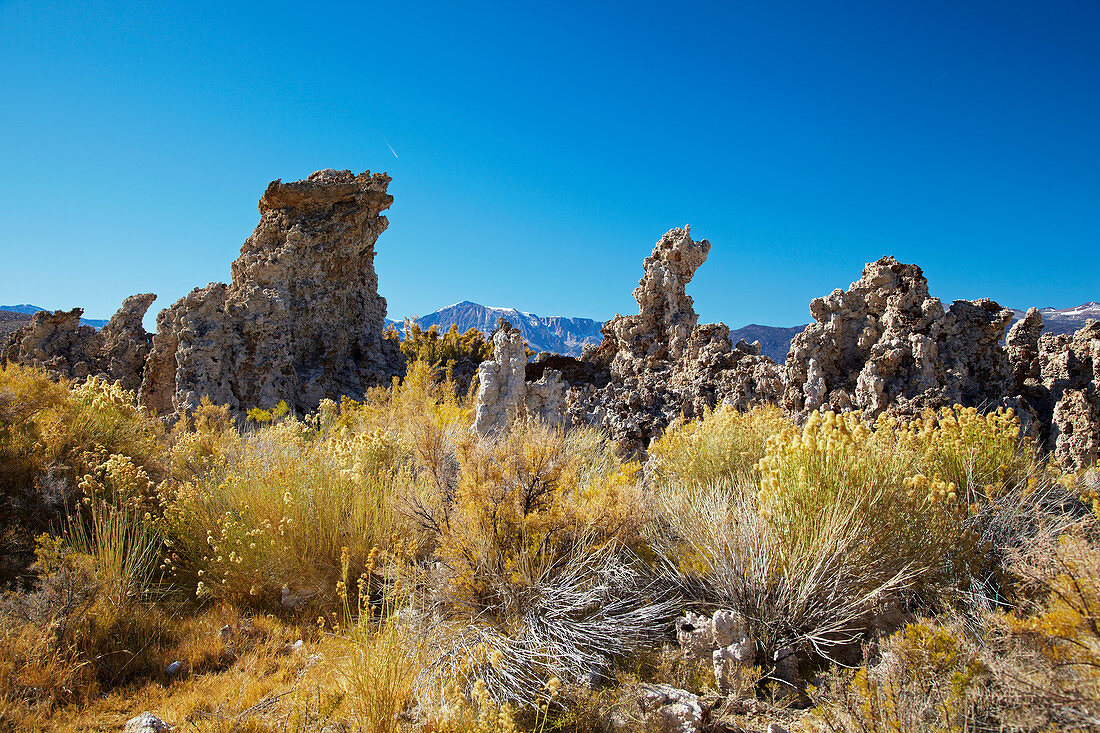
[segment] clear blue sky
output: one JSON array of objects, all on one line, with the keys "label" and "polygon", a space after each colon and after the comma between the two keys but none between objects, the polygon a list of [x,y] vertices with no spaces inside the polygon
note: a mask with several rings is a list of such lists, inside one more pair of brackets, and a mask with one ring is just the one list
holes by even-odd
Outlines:
[{"label": "clear blue sky", "polygon": [[548,314],[605,317],[637,311],[630,294],[652,245],[667,228],[688,224],[714,247],[690,288],[702,320],[783,325],[807,322],[809,300],[858,279],[863,263],[889,253],[924,267],[934,294],[946,300],[987,296],[1009,306],[1069,306],[1100,297],[1100,2],[1028,2],[422,3],[0,2],[0,302],[84,308],[91,317],[108,317],[129,293],[155,291],[163,308],[194,287],[229,278],[229,265],[257,222],[256,202],[270,179],[297,180],[320,168],[387,171],[393,178],[389,229],[378,242],[377,269],[392,317],[424,313],[463,299]]}]

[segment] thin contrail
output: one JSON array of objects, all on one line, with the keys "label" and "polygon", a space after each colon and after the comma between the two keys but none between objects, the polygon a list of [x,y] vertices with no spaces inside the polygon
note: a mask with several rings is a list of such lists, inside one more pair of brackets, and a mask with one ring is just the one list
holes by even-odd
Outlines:
[{"label": "thin contrail", "polygon": [[391,144],[390,144],[387,139],[386,142],[387,146],[393,154],[395,158],[399,157]]},{"label": "thin contrail", "polygon": [[952,71],[950,69],[944,72],[934,80],[930,83],[935,84],[941,80]]}]

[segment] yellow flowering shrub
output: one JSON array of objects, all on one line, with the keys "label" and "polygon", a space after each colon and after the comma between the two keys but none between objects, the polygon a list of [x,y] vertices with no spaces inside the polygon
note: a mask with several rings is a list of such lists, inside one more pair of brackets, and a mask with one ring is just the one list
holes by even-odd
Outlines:
[{"label": "yellow flowering shrub", "polygon": [[81,497],[80,484],[90,491],[96,482],[106,481],[110,484],[95,487],[100,490],[144,493],[147,481],[159,481],[164,474],[163,426],[136,405],[134,394],[95,377],[79,385],[52,381],[44,372],[14,364],[0,365],[0,536],[5,537],[5,552],[0,553],[0,585],[4,585],[24,571],[33,559],[34,536],[56,525],[64,510]]},{"label": "yellow flowering shrub", "polygon": [[619,460],[604,437],[595,431],[580,429],[564,432],[536,424],[517,424],[508,434],[495,441],[469,438],[459,445],[456,496],[440,537],[442,557],[457,571],[451,590],[476,606],[507,617],[525,591],[556,570],[563,559],[580,546],[596,548],[613,539],[635,545],[642,519],[636,464]]},{"label": "yellow flowering shrub", "polygon": [[928,619],[908,625],[885,641],[880,665],[849,672],[833,668],[820,689],[810,690],[817,706],[809,714],[808,729],[826,731],[860,731],[890,733],[901,731],[939,731],[945,733],[963,733],[970,730],[979,714],[993,702],[990,689],[991,669],[980,659],[980,651],[962,635],[961,629],[946,627]]},{"label": "yellow flowering shrub", "polygon": [[399,348],[410,363],[418,361],[446,368],[460,359],[469,359],[478,363],[491,358],[493,349],[491,340],[475,328],[470,328],[464,333],[459,333],[457,325],[452,324],[446,332],[441,333],[436,325],[423,330],[418,324],[406,321],[403,327],[403,339],[400,338],[396,328],[391,326],[386,332],[385,337],[399,342]]},{"label": "yellow flowering shrub", "polygon": [[[907,442],[909,431],[883,420],[872,430],[861,421],[858,413],[814,413],[810,415],[801,431],[792,428],[771,437],[759,463],[760,481],[757,499],[760,513],[778,535],[782,564],[793,564],[796,557],[816,556],[836,539],[829,530],[843,515],[845,528],[857,535],[848,542],[853,565],[885,565],[898,573],[907,565],[930,572],[951,559],[965,564],[972,559],[976,536],[965,527],[966,505],[959,499],[957,486],[936,474],[930,479],[912,470],[924,467]],[[937,441],[921,435],[921,446]]]},{"label": "yellow flowering shrub", "polygon": [[649,448],[652,472],[656,481],[662,485],[674,483],[701,486],[709,485],[725,478],[735,484],[752,482],[756,475],[756,464],[763,455],[769,437],[794,426],[777,406],[758,407],[745,414],[723,404],[715,410],[706,412],[703,417],[690,421],[673,423]]},{"label": "yellow flowering shrub", "polygon": [[279,604],[290,609],[331,601],[322,592],[332,588],[340,574],[342,549],[350,548],[352,566],[363,568],[373,547],[390,545],[397,527],[391,494],[401,472],[385,434],[316,436],[308,426],[290,418],[242,436],[238,452],[230,457],[224,472],[219,471],[163,489],[162,533],[169,544],[165,566],[177,580],[195,588],[196,595],[250,604]]}]

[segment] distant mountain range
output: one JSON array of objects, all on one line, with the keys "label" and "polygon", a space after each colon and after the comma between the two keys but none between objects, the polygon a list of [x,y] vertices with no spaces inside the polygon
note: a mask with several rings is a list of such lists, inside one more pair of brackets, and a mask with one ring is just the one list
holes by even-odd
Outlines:
[{"label": "distant mountain range", "polygon": [[[537,353],[544,351],[575,356],[579,356],[586,343],[598,344],[602,339],[602,322],[585,318],[569,318],[556,316],[542,317],[512,308],[485,306],[468,301],[463,301],[411,320],[425,330],[434,325],[444,332],[455,324],[461,333],[473,327],[485,334],[491,334],[497,327],[499,319],[503,318],[519,329],[531,350]],[[403,322],[387,320],[387,325],[394,324],[400,332]]]},{"label": "distant mountain range", "polygon": [[[19,304],[17,305],[0,305],[0,311],[32,315],[37,312],[48,309],[29,304]],[[81,318],[80,324],[92,326],[97,329],[101,328],[109,322],[109,319],[93,319]]]},{"label": "distant mountain range", "polygon": [[[462,332],[474,328],[488,335],[496,329],[499,318],[504,318],[520,329],[531,350],[579,356],[585,343],[598,344],[602,339],[601,322],[585,318],[542,317],[512,308],[490,307],[468,301],[464,301],[414,319],[420,327],[426,329],[434,325],[444,332],[453,324]],[[791,340],[806,326],[780,327],[751,324],[730,332],[731,339],[735,345],[740,338],[749,343],[759,340],[761,344],[761,353],[779,363],[785,362]],[[1090,302],[1076,307],[1060,309],[1048,307],[1040,309],[1044,325],[1044,333],[1072,333],[1084,326],[1088,318],[1100,319],[1100,303]],[[1025,311],[1013,308],[1014,322],[1023,318]],[[387,320],[387,324],[395,325],[400,332],[401,322]]]},{"label": "distant mountain range", "polygon": [[805,325],[790,327],[780,327],[751,324],[744,327],[730,331],[730,339],[734,345],[742,339],[751,344],[755,341],[759,340],[761,344],[761,354],[781,364],[785,361],[789,348],[791,340],[804,329]]},{"label": "distant mountain range", "polygon": [[[1086,320],[1091,319],[1100,320],[1100,303],[1094,302],[1089,302],[1072,308],[1058,309],[1048,307],[1039,309],[1043,322],[1043,333],[1063,334],[1075,332],[1085,325]],[[1012,309],[1015,315],[1013,323],[1023,318],[1027,312],[1019,309]]]}]

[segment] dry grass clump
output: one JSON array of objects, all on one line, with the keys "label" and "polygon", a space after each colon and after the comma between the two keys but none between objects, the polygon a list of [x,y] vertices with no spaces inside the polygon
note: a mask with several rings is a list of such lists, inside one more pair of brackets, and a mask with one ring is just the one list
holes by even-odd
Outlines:
[{"label": "dry grass clump", "polygon": [[392,498],[396,474],[390,452],[394,449],[384,433],[346,437],[339,434],[321,435],[303,422],[288,419],[242,435],[240,447],[229,457],[224,469],[165,490],[163,513],[159,526],[171,550],[167,566],[176,582],[190,587],[199,598],[214,598],[247,605],[303,607],[320,594],[331,595],[340,573],[342,548],[349,548],[353,565],[364,568],[373,547],[388,546],[397,527]]},{"label": "dry grass clump", "polygon": [[158,528],[170,546],[166,565],[176,582],[191,589],[197,596],[264,608],[311,611],[333,607],[345,552],[354,578],[366,570],[372,550],[405,547],[411,526],[402,510],[421,485],[442,482],[453,458],[451,445],[468,421],[470,411],[458,401],[450,384],[437,385],[432,367],[415,362],[405,380],[388,389],[373,389],[363,401],[324,402],[316,413],[302,420],[286,415],[272,415],[242,432],[234,428],[221,408],[202,407],[176,438],[171,455],[175,477],[161,487],[162,516]]},{"label": "dry grass clump", "polygon": [[971,618],[945,616],[913,623],[884,642],[877,660],[852,673],[835,671],[813,695],[817,704],[808,720],[815,729],[834,731],[1095,730],[1100,724],[1100,555],[1096,551],[1094,519],[1056,539],[1048,535],[1035,539],[1019,552],[1010,569],[1022,582],[1016,610],[989,611]]},{"label": "dry grass clump", "polygon": [[44,372],[8,363],[0,367],[0,586],[15,580],[33,562],[34,537],[49,528],[79,496],[78,484],[109,459],[126,461],[155,481],[163,477],[163,426],[135,406],[133,394],[95,378],[75,387],[51,380]]},{"label": "dry grass clump", "polygon": [[[813,413],[801,429],[764,410],[733,418],[719,411],[704,418],[689,434],[701,437],[685,441],[675,465],[708,469],[653,472],[662,513],[653,537],[667,575],[689,598],[742,611],[749,619],[758,647],[758,661],[766,670],[781,649],[795,650],[803,661],[837,659],[856,650],[855,643],[876,624],[900,622],[899,610],[920,608],[934,610],[976,598],[987,599],[1001,593],[994,560],[1035,532],[1066,503],[1066,492],[1043,473],[1031,446],[1018,439],[1018,423],[1009,411],[985,415],[956,406],[905,425],[884,417],[867,427],[857,414]],[[760,436],[769,434],[753,470],[738,460],[715,461],[713,433],[729,433],[751,450],[760,451]],[[703,458],[693,463],[693,445],[698,445]]]},{"label": "dry grass clump", "polygon": [[126,573],[135,567],[123,557],[116,566],[108,564],[112,554],[102,544],[112,540],[134,541],[131,529],[123,527],[117,535],[99,540],[91,555],[72,551],[62,539],[40,537],[37,562],[34,567],[40,578],[33,592],[5,595],[0,605],[0,699],[8,715],[51,711],[56,705],[83,701],[139,677],[157,676],[160,671],[159,648],[174,637],[170,622],[158,608],[139,601],[136,587],[126,584],[140,579]]},{"label": "dry grass clump", "polygon": [[620,460],[602,435],[588,430],[561,431],[536,423],[518,425],[499,440],[484,440],[468,434],[458,442],[453,480],[442,487],[425,483],[419,502],[422,531],[436,549],[437,564],[418,583],[427,590],[422,602],[442,622],[432,627],[432,651],[418,688],[427,707],[454,709],[455,699],[469,699],[483,687],[495,705],[508,705],[519,720],[532,713],[531,704],[540,700],[547,706],[549,680],[568,682],[607,677],[615,661],[661,633],[674,614],[674,604],[655,589],[635,552],[646,517],[644,498],[636,478],[638,465]]}]

